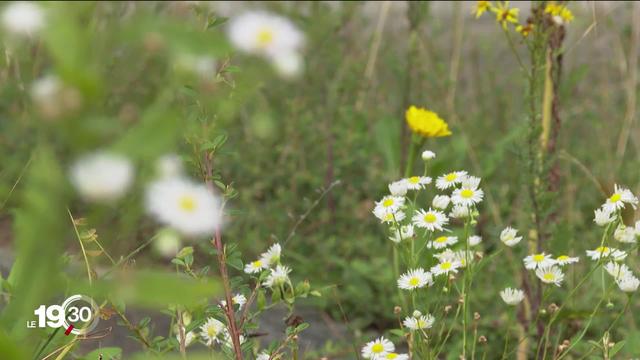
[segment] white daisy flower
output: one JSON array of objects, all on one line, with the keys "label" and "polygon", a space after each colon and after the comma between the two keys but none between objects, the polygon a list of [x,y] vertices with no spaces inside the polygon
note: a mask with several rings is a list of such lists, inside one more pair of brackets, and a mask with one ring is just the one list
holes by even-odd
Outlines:
[{"label": "white daisy flower", "polygon": [[[231,338],[230,333],[226,327],[222,335],[222,341],[221,343],[228,348],[232,349],[233,347],[233,341]],[[245,338],[242,334],[240,334],[238,339],[240,344],[244,343],[246,339]]]},{"label": "white daisy flower", "polygon": [[440,236],[431,241],[427,244],[428,248],[442,249],[457,243],[458,239],[457,237],[453,236]]},{"label": "white daisy flower", "polygon": [[618,186],[616,183],[614,186],[614,193],[607,199],[605,203],[602,207],[606,210],[610,212],[614,212],[624,208],[625,204],[629,204],[635,209],[637,208],[638,198],[628,189]]},{"label": "white daisy flower", "polygon": [[403,360],[409,360],[409,356],[406,354],[401,354],[393,352],[387,354],[382,358],[378,358],[380,359],[384,359]]},{"label": "white daisy flower", "polygon": [[393,343],[385,338],[381,337],[377,339],[368,343],[362,348],[361,352],[362,356],[366,359],[378,360],[383,358],[389,353],[395,351],[395,347]]},{"label": "white daisy flower", "polygon": [[640,234],[640,220],[638,221],[636,221],[634,226],[636,233],[636,234]]},{"label": "white daisy flower", "polygon": [[467,207],[463,205],[454,205],[451,210],[450,214],[449,215],[451,218],[462,219],[469,217],[470,213],[470,209]]},{"label": "white daisy flower", "polygon": [[613,216],[612,212],[602,208],[594,210],[594,221],[597,225],[602,226],[604,226],[614,221],[615,217]]},{"label": "white daisy flower", "polygon": [[561,284],[564,278],[564,274],[559,267],[554,265],[549,267],[540,267],[536,269],[536,276],[544,283],[548,283],[548,284],[552,283],[557,286],[561,286]]},{"label": "white daisy flower", "polygon": [[247,12],[229,20],[228,33],[231,43],[237,48],[243,52],[271,57],[276,57],[281,54],[287,54],[298,51],[303,45],[304,39],[303,35],[292,22],[285,18],[280,16],[264,12]]},{"label": "white daisy flower", "polygon": [[481,179],[482,178],[474,176],[469,175],[462,177],[461,184],[461,188],[478,189],[479,185],[481,181]]},{"label": "white daisy flower", "polygon": [[389,237],[391,241],[396,242],[394,243],[399,243],[403,240],[411,239],[414,235],[414,226],[411,224],[402,226],[398,229],[396,228],[392,229],[392,235]]},{"label": "white daisy flower", "polygon": [[404,179],[406,185],[409,190],[419,190],[424,188],[424,187],[432,182],[432,180],[430,177],[422,176],[413,176],[408,178]]},{"label": "white daisy flower", "polygon": [[632,271],[624,264],[619,264],[615,262],[608,262],[604,267],[605,270],[613,277],[617,280],[618,280],[624,277],[631,276],[633,275]]},{"label": "white daisy flower", "polygon": [[407,183],[403,180],[399,180],[394,182],[393,182],[388,185],[389,190],[392,196],[402,196],[406,195],[408,189],[407,187]]},{"label": "white daisy flower", "polygon": [[399,222],[403,220],[406,216],[404,212],[399,210],[393,211],[380,207],[376,207],[373,212],[376,217],[383,223],[391,223],[391,224]]},{"label": "white daisy flower", "polygon": [[410,330],[413,331],[424,329],[428,329],[432,327],[436,319],[430,314],[422,315],[419,311],[415,311],[413,315],[405,318],[403,322],[404,326]]},{"label": "white daisy flower", "polygon": [[562,256],[558,256],[555,260],[556,264],[561,266],[569,264],[571,264],[579,262],[579,258],[577,257],[571,257],[567,255],[560,255]]},{"label": "white daisy flower", "polygon": [[605,247],[601,246],[593,250],[587,250],[586,252],[587,256],[594,260],[598,260],[601,258],[606,258],[611,257],[614,261],[619,261],[623,260],[627,256],[626,252],[617,249],[604,246]]},{"label": "white daisy flower", "polygon": [[444,225],[448,224],[448,219],[446,215],[440,211],[429,208],[428,212],[422,209],[421,209],[416,212],[416,215],[413,216],[412,221],[414,225],[421,228],[425,228],[431,231],[439,230],[442,231]]},{"label": "white daisy flower", "polygon": [[263,262],[264,261],[260,259],[255,261],[245,264],[244,271],[245,273],[250,274],[259,273],[263,270],[268,268],[268,267],[267,263]]},{"label": "white daisy flower", "polygon": [[[184,336],[185,346],[186,347],[190,345],[193,341],[195,339],[195,335],[193,331],[189,331],[191,332],[185,332]],[[178,333],[177,332],[176,337],[177,341],[180,342],[180,334]]]},{"label": "white daisy flower", "polygon": [[455,185],[460,183],[467,174],[467,171],[456,171],[443,175],[437,178],[436,183],[436,187],[441,190],[444,190],[455,186]]},{"label": "white daisy flower", "polygon": [[271,246],[268,250],[260,255],[260,259],[267,267],[271,267],[276,265],[279,263],[281,255],[281,248],[280,244],[276,243]]},{"label": "white daisy flower", "polygon": [[500,235],[500,240],[506,245],[510,247],[512,247],[519,243],[522,239],[522,237],[521,236],[517,236],[517,230],[511,227],[506,227],[508,228],[503,229]]},{"label": "white daisy flower", "polygon": [[550,254],[546,254],[544,253],[530,255],[524,258],[523,261],[526,269],[532,270],[543,267],[546,268],[556,264],[556,260]]},{"label": "white daisy flower", "polygon": [[[238,310],[241,310],[244,305],[247,301],[246,297],[242,294],[237,294],[233,297],[232,298],[232,302],[234,305],[238,305]],[[226,307],[226,300],[221,300],[220,303],[222,307]]]},{"label": "white daisy flower", "polygon": [[431,286],[433,283],[432,275],[428,272],[421,268],[410,270],[406,273],[400,276],[401,277],[397,280],[398,288],[406,290],[412,290],[426,286]]},{"label": "white daisy flower", "polygon": [[482,201],[484,195],[483,190],[479,189],[466,187],[462,187],[462,188],[454,190],[451,197],[452,202],[456,205],[461,205],[466,207],[470,207]]},{"label": "white daisy flower", "polygon": [[472,261],[474,258],[474,253],[471,251],[459,250],[454,252],[454,260],[458,261],[459,262],[461,267],[465,268],[467,264],[467,260]]},{"label": "white daisy flower", "polygon": [[[384,197],[378,202],[376,204],[374,211],[379,211],[384,210],[388,212],[395,212],[404,206],[405,202],[405,198],[400,196],[395,196],[389,195]],[[379,208],[381,210],[375,210]]]},{"label": "white daisy flower", "polygon": [[459,261],[446,259],[447,260],[441,260],[438,264],[433,266],[430,270],[433,275],[436,276],[452,273],[457,273],[457,269],[463,265]]},{"label": "white daisy flower", "polygon": [[482,242],[482,238],[480,236],[476,235],[473,235],[468,238],[468,242],[469,246],[475,246],[481,243]]},{"label": "white daisy flower", "polygon": [[220,342],[220,338],[224,333],[226,329],[225,324],[213,318],[208,318],[205,324],[200,327],[201,332],[200,333],[201,337],[206,341],[206,345],[211,346],[216,343]]},{"label": "white daisy flower", "polygon": [[614,239],[620,242],[625,243],[634,243],[637,241],[636,237],[637,233],[634,227],[625,226],[624,224],[620,224],[616,229],[614,233]]},{"label": "white daisy flower", "polygon": [[640,280],[636,277],[632,275],[628,275],[628,276],[616,280],[616,282],[619,288],[624,292],[635,292],[638,288],[640,285]]},{"label": "white daisy flower", "polygon": [[2,15],[2,24],[7,31],[16,35],[25,35],[30,36],[35,34],[43,28],[45,24],[45,14],[41,7],[36,3],[25,1],[16,1],[8,4],[4,9]]},{"label": "white daisy flower", "polygon": [[524,293],[522,290],[518,289],[508,288],[503,289],[505,290],[500,291],[500,295],[503,301],[508,305],[516,305],[521,302],[524,298]]},{"label": "white daisy flower", "polygon": [[443,210],[447,208],[451,200],[449,196],[445,195],[437,195],[433,198],[432,203],[433,207],[438,209]]},{"label": "white daisy flower", "polygon": [[287,266],[277,265],[275,269],[271,269],[271,272],[263,283],[263,286],[271,288],[277,287],[289,282],[289,278],[288,275],[291,271]]},{"label": "white daisy flower", "polygon": [[433,151],[427,150],[426,150],[422,152],[421,156],[422,160],[427,161],[435,158],[436,156],[436,155]]},{"label": "white daisy flower", "polygon": [[146,192],[146,210],[160,222],[170,226],[188,236],[197,236],[210,235],[221,225],[222,219],[221,208],[217,197],[212,194],[206,186],[181,178],[173,178],[169,179],[161,179],[150,184]]},{"label": "white daisy flower", "polygon": [[134,169],[132,163],[126,158],[122,156],[103,152],[98,152],[92,154],[83,156],[73,164],[70,170],[70,180],[82,197],[89,201],[100,202],[108,202],[116,200],[120,198],[126,193],[133,181],[134,175]]}]

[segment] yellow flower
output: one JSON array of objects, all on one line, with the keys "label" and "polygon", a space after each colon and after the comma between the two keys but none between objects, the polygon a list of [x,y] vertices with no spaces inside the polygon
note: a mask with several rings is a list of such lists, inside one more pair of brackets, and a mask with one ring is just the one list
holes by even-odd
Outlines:
[{"label": "yellow flower", "polygon": [[452,134],[448,127],[448,124],[434,112],[414,106],[410,106],[405,115],[408,126],[413,132],[424,137],[441,137],[448,136]]},{"label": "yellow flower", "polygon": [[519,9],[517,8],[509,8],[509,1],[505,1],[498,3],[497,7],[491,9],[496,15],[496,21],[501,24],[504,29],[506,30],[508,23],[517,23],[518,19]]},{"label": "yellow flower", "polygon": [[551,2],[546,5],[544,12],[549,14],[553,17],[559,18],[562,23],[570,23],[574,18],[574,16],[570,10],[566,6],[557,4],[555,2]]},{"label": "yellow flower", "polygon": [[490,9],[491,9],[492,5],[490,1],[477,1],[475,12],[476,18],[478,18],[485,12]]},{"label": "yellow flower", "polygon": [[533,30],[534,29],[534,25],[530,23],[523,26],[524,25],[519,25],[516,27],[516,31],[522,35],[523,37],[527,37]]}]

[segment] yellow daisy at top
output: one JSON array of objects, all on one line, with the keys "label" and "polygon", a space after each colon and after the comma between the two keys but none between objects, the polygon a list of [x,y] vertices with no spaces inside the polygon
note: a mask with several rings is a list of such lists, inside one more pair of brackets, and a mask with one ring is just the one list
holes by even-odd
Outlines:
[{"label": "yellow daisy at top", "polygon": [[496,15],[496,21],[501,24],[504,29],[506,29],[508,23],[517,23],[518,19],[519,9],[517,8],[509,8],[509,1],[504,1],[498,3],[496,7],[490,8]]},{"label": "yellow daisy at top", "polygon": [[523,37],[527,37],[533,30],[534,28],[534,24],[529,23],[525,25],[519,25],[516,27],[516,31],[522,35]]},{"label": "yellow daisy at top", "polygon": [[553,17],[559,19],[563,23],[567,23],[571,22],[574,18],[574,16],[570,10],[566,6],[559,4],[554,3],[556,2],[551,2],[546,5],[544,12],[549,14]]},{"label": "yellow daisy at top", "polygon": [[476,18],[478,18],[485,12],[491,9],[492,5],[490,1],[477,1],[475,10],[475,14]]},{"label": "yellow daisy at top", "polygon": [[444,120],[439,117],[437,113],[421,108],[414,106],[410,106],[405,115],[408,126],[415,133],[424,137],[441,137],[448,136],[452,134],[448,127],[448,125]]}]

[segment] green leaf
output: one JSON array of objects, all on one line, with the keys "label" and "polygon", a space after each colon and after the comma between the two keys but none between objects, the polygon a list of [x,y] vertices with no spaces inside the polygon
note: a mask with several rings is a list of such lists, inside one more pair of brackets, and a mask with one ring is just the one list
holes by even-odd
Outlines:
[{"label": "green leaf", "polygon": [[609,351],[609,357],[612,358],[623,348],[626,342],[627,341],[623,340],[614,345]]}]

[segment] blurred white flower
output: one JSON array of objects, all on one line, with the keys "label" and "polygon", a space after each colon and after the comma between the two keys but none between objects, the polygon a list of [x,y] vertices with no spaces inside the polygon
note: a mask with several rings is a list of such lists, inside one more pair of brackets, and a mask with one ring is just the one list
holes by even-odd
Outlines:
[{"label": "blurred white flower", "polygon": [[182,243],[179,235],[173,229],[167,228],[168,229],[163,229],[158,232],[156,238],[153,243],[153,247],[155,251],[165,258],[169,258],[173,257],[177,254],[180,249]]},{"label": "blurred white flower", "polygon": [[290,281],[288,275],[291,271],[287,266],[277,265],[275,269],[271,269],[271,272],[263,283],[263,286],[271,288],[278,287]]},{"label": "blurred white flower", "polygon": [[596,209],[594,212],[594,221],[597,225],[602,226],[604,226],[610,223],[615,219],[612,213],[604,208],[599,208],[601,209]]},{"label": "blurred white flower", "polygon": [[[191,332],[185,332],[185,346],[189,346],[193,341],[195,339],[195,335],[193,331],[189,331]],[[180,342],[180,335],[178,332],[176,335],[176,339]]]},{"label": "blurred white flower", "polygon": [[134,171],[133,166],[129,160],[123,156],[101,152],[97,152],[82,157],[73,164],[70,171],[70,178],[73,185],[83,198],[89,201],[100,202],[108,202],[116,200],[124,195],[133,181],[134,175]]},{"label": "blurred white flower", "polygon": [[440,236],[431,241],[426,244],[428,248],[440,249],[445,248],[456,243],[457,243],[458,239],[456,236]]},{"label": "blurred white flower", "polygon": [[435,158],[436,156],[436,154],[432,151],[428,150],[424,150],[426,151],[422,152],[421,156],[424,161],[427,161]]},{"label": "blurred white flower", "polygon": [[[232,302],[234,305],[238,305],[238,310],[241,310],[243,306],[247,301],[246,297],[242,294],[236,294],[236,295],[232,297]],[[226,307],[226,300],[221,300],[220,303],[222,307]]]},{"label": "blurred white flower", "polygon": [[408,189],[407,187],[407,183],[403,180],[399,180],[389,184],[388,187],[391,194],[391,195],[396,196],[402,196],[406,195]]},{"label": "blurred white flower", "polygon": [[418,210],[415,214],[412,219],[413,224],[418,227],[427,229],[430,231],[440,230],[441,231],[443,230],[443,226],[448,223],[448,219],[446,215],[440,211],[434,210],[430,208],[430,209],[426,211],[422,209]]},{"label": "blurred white flower", "polygon": [[256,358],[256,360],[269,360],[271,356],[268,352],[264,351],[263,350]]},{"label": "blurred white flower", "polygon": [[452,273],[457,273],[458,268],[462,267],[462,263],[460,261],[454,260],[449,259],[449,257],[442,257],[437,265],[435,265],[430,269],[431,273],[435,276]]},{"label": "blurred white flower", "polygon": [[468,238],[468,242],[469,246],[475,246],[481,243],[482,239],[480,236],[476,235],[473,235]]},{"label": "blurred white flower", "polygon": [[267,264],[266,264],[261,260],[257,260],[246,264],[245,263],[244,272],[248,274],[258,273],[267,268],[268,268]]},{"label": "blurred white flower", "polygon": [[181,178],[167,178],[158,180],[149,185],[146,194],[146,203],[147,211],[161,222],[175,229],[188,236],[196,236],[211,235],[221,225],[222,215],[219,201],[204,185],[195,183],[189,180]]},{"label": "blurred white flower", "polygon": [[579,262],[579,258],[577,257],[572,257],[565,255],[560,255],[562,256],[558,256],[555,260],[557,265],[563,266],[564,265],[571,264]]},{"label": "blurred white flower", "polygon": [[462,187],[462,188],[454,190],[451,197],[452,202],[456,205],[462,205],[460,206],[470,207],[482,201],[484,195],[483,190],[477,188],[471,187]]},{"label": "blurred white flower", "polygon": [[174,154],[165,154],[158,159],[156,164],[157,172],[160,177],[167,178],[172,178],[179,177],[183,175],[183,164],[181,159],[178,155]]},{"label": "blurred white flower", "polygon": [[526,269],[533,270],[537,268],[546,268],[556,264],[556,260],[552,258],[552,255],[546,254],[544,252],[542,253],[530,255],[524,258],[523,261]]},{"label": "blurred white flower", "polygon": [[461,182],[467,175],[467,171],[455,171],[450,173],[443,175],[437,178],[436,183],[436,187],[441,190],[444,190],[453,187]]},{"label": "blurred white flower", "polygon": [[18,35],[33,35],[40,31],[44,27],[45,21],[45,15],[42,9],[39,5],[32,2],[20,1],[16,2],[12,2],[5,7],[2,14],[2,22],[5,29],[9,32]]},{"label": "blurred white flower", "polygon": [[254,11],[242,14],[232,18],[229,22],[228,33],[230,40],[235,47],[242,51],[253,54],[272,56],[277,56],[283,53],[288,53],[299,50],[305,41],[303,35],[291,21],[283,17],[265,12]]},{"label": "blurred white flower", "polygon": [[274,66],[276,70],[282,77],[289,78],[293,78],[299,75],[304,69],[304,62],[301,55],[297,52],[292,51],[288,52],[284,52],[280,54],[270,57]]},{"label": "blurred white flower", "polygon": [[432,182],[432,180],[430,177],[422,176],[413,176],[402,180],[404,180],[408,189],[413,190],[419,190],[424,188],[424,187]]},{"label": "blurred white flower", "polygon": [[605,258],[610,257],[616,261],[620,261],[627,257],[627,253],[623,251],[615,248],[605,247],[607,246],[602,246],[592,250],[587,250],[586,252],[587,256],[594,260],[598,260],[601,258]]},{"label": "blurred white flower", "polygon": [[428,329],[432,327],[436,319],[430,314],[423,315],[419,311],[415,311],[413,315],[405,318],[403,322],[404,326],[410,330],[414,331],[424,329]]},{"label": "blurred white flower", "polygon": [[635,292],[638,288],[640,285],[640,280],[636,277],[630,274],[617,280],[616,281],[617,284],[620,289],[624,292]]},{"label": "blurred white flower", "polygon": [[508,305],[516,305],[521,302],[524,298],[524,293],[522,290],[518,289],[508,288],[503,289],[505,290],[500,291],[500,295],[503,301]]},{"label": "blurred white flower", "polygon": [[625,243],[634,243],[637,241],[636,236],[636,232],[635,227],[625,226],[624,224],[620,224],[616,229],[614,233],[614,239],[620,242]]},{"label": "blurred white flower", "polygon": [[469,217],[470,209],[467,207],[463,205],[454,205],[451,210],[449,215],[451,218],[462,219]]},{"label": "blurred white flower", "polygon": [[395,243],[399,243],[403,240],[411,239],[414,235],[414,226],[411,224],[403,226],[401,226],[400,229],[394,228],[391,229],[392,233],[392,235],[388,238]]},{"label": "blurred white flower", "polygon": [[268,250],[260,255],[260,260],[265,266],[270,267],[277,265],[279,263],[281,254],[281,248],[280,244],[276,243],[271,246]]},{"label": "blurred white flower", "polygon": [[449,196],[445,195],[437,195],[433,198],[432,202],[432,206],[438,209],[443,210],[447,208],[450,202],[450,200]]},{"label": "blurred white flower", "polygon": [[379,214],[382,210],[394,212],[398,210],[403,207],[405,202],[405,198],[400,196],[393,196],[390,195],[383,197],[383,199],[376,203],[374,210],[375,215],[377,211]]},{"label": "blurred white flower", "polygon": [[517,236],[517,230],[511,227],[506,227],[508,228],[503,229],[500,235],[500,240],[506,245],[510,247],[512,247],[519,243],[522,239],[522,237],[521,236]]},{"label": "blurred white flower", "polygon": [[629,268],[624,264],[619,264],[615,262],[608,262],[604,267],[604,268],[609,274],[617,280],[621,279],[628,276],[633,275],[633,274]]}]

